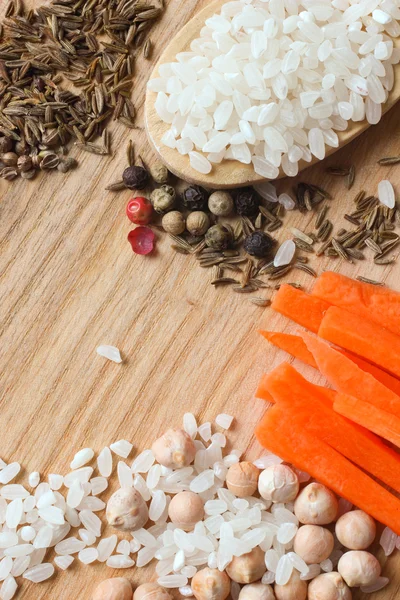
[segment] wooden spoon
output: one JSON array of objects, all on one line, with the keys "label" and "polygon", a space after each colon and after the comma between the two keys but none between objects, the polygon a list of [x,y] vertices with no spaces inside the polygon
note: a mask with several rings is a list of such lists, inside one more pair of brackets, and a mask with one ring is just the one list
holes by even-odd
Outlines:
[{"label": "wooden spoon", "polygon": [[[148,90],[146,94],[145,111],[146,128],[149,140],[154,149],[170,171],[185,181],[207,187],[219,189],[241,187],[266,180],[254,172],[252,164],[246,165],[237,161],[225,161],[220,164],[214,165],[210,174],[204,175],[191,168],[188,156],[181,156],[177,150],[166,147],[161,142],[162,137],[171,125],[162,122],[155,111],[154,105],[157,94]],[[174,62],[177,53],[189,50],[191,41],[199,36],[206,19],[216,13],[227,0],[214,0],[190,20],[173,39],[162,54],[149,79],[158,77],[158,68],[160,64]],[[365,120],[361,122],[350,122],[347,130],[343,132],[338,132],[339,142],[339,148],[350,142],[368,128],[370,124]],[[400,77],[397,77],[393,88],[385,105],[382,112],[386,113],[397,101],[400,97]],[[319,161],[314,157],[312,162],[299,161],[299,171]],[[335,152],[338,148],[326,147],[326,156]],[[400,41],[398,37],[394,42],[395,46],[400,47]],[[280,177],[285,176],[281,169]]]}]

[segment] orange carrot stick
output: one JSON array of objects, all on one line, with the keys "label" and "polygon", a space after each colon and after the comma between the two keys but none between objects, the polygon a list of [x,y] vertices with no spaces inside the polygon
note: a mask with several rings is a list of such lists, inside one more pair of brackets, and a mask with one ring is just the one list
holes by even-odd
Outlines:
[{"label": "orange carrot stick", "polygon": [[345,309],[363,318],[374,322],[400,336],[400,293],[390,290],[386,288],[369,284],[354,280],[337,273],[331,272],[325,272],[318,279],[315,284],[312,295],[332,304]]},{"label": "orange carrot stick", "polygon": [[339,413],[387,440],[400,448],[400,419],[392,414],[382,410],[371,404],[345,394],[338,394],[334,404],[334,410]]},{"label": "orange carrot stick", "polygon": [[279,456],[284,460],[305,471],[338,494],[386,525],[400,536],[400,501],[375,481],[330,446],[304,430],[302,421],[296,420],[296,415],[276,405],[269,409],[256,430],[256,436],[261,445]]},{"label": "orange carrot stick", "polygon": [[[313,394],[318,398],[320,402],[331,408],[332,408],[336,393],[335,391],[324,387],[313,384],[304,378],[292,367],[287,363],[283,363],[272,372],[273,373],[278,369],[290,368],[292,372],[293,378],[292,384],[293,386],[293,394],[297,392],[298,388],[303,393],[312,395]],[[256,392],[256,397],[265,400],[274,404],[275,401],[269,390],[269,380],[271,373],[262,375],[258,388]],[[293,375],[297,373],[297,377]]]},{"label": "orange carrot stick", "polygon": [[364,318],[340,308],[331,306],[323,318],[318,332],[319,336],[371,362],[396,376],[400,378],[400,337],[374,323],[368,321]]},{"label": "orange carrot stick", "polygon": [[287,334],[284,333],[261,330],[259,333],[271,343],[281,349],[287,352],[310,366],[317,368],[317,366],[312,354],[308,349],[304,341],[300,336]]},{"label": "orange carrot stick", "polygon": [[[326,405],[315,395],[300,389],[295,385],[300,376],[291,365],[282,364],[270,373],[266,382],[269,391],[277,404],[283,407],[289,412],[295,413],[298,420],[302,419],[304,429],[342,454],[350,460],[400,493],[400,455],[395,451],[387,446],[375,435],[338,414]],[[296,392],[292,393],[295,386]]]},{"label": "orange carrot stick", "polygon": [[370,374],[363,371],[351,360],[336,350],[323,340],[305,333],[302,336],[308,348],[312,353],[320,371],[337,391],[356,397],[396,416],[400,416],[400,397],[380,383]]},{"label": "orange carrot stick", "polygon": [[274,298],[271,306],[276,311],[280,313],[306,328],[316,333],[321,323],[323,317],[330,304],[324,301],[310,295],[287,284],[283,284],[280,288]]},{"label": "orange carrot stick", "polygon": [[[300,336],[276,332],[264,331],[259,332],[271,343],[292,355],[296,358],[313,367],[318,368],[313,356]],[[396,378],[377,367],[355,355],[341,349],[337,349],[343,354],[353,361],[361,369],[371,375],[400,397],[400,381]]]}]

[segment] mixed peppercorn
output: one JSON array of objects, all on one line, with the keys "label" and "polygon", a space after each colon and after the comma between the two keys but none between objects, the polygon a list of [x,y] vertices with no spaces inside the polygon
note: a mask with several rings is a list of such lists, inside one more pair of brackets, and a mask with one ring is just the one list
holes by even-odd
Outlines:
[{"label": "mixed peppercorn", "polygon": [[[197,185],[190,185],[181,193],[177,193],[174,187],[168,183],[169,173],[163,164],[157,163],[148,170],[144,164],[140,166],[132,165],[125,169],[122,177],[125,188],[141,191],[149,188],[151,181],[160,186],[153,189],[148,198],[143,196],[134,197],[128,202],[126,213],[130,221],[139,226],[129,234],[129,241],[135,254],[149,254],[154,247],[155,236],[150,226],[154,226],[173,236],[182,236],[183,241],[188,238],[206,248],[220,252],[239,247],[239,240],[230,224],[221,222],[221,218],[238,217],[252,223],[259,212],[259,206],[263,203],[262,199],[253,188],[240,189],[233,194],[227,191],[209,191]],[[258,230],[247,230],[245,236],[241,235],[240,243],[248,255],[260,258],[268,257],[274,248],[276,242],[270,235]]]}]

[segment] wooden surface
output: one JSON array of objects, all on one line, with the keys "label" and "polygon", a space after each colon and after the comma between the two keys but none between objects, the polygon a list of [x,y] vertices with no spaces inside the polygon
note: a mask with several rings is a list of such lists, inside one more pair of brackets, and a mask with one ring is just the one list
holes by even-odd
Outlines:
[{"label": "wooden surface", "polygon": [[[225,161],[221,164],[213,165],[212,171],[207,175],[202,174],[191,167],[189,157],[180,155],[178,151],[163,145],[161,141],[164,134],[170,129],[170,125],[161,121],[154,107],[157,94],[147,90],[145,109],[145,121],[149,139],[154,149],[173,173],[184,180],[207,187],[230,188],[252,184],[265,180],[254,172],[253,165],[246,165],[237,161]],[[152,79],[159,76],[158,71],[159,65],[175,61],[176,55],[180,52],[189,51],[191,41],[199,36],[206,20],[219,11],[226,0],[216,0],[206,4],[204,9],[200,11],[180,30],[176,34],[162,53],[150,77]],[[351,122],[347,130],[343,132],[338,132],[341,148],[349,143],[362,133],[371,125],[365,120],[360,122]],[[391,109],[400,97],[400,78],[396,78],[395,84],[383,109],[383,114]],[[299,171],[309,167],[310,163],[300,160],[299,165]],[[327,147],[327,156],[337,152],[336,148]],[[400,47],[400,37],[395,40],[395,46]],[[312,164],[317,163],[319,159],[313,158]],[[281,168],[281,177],[285,176]],[[399,70],[399,64],[395,68]]]},{"label": "wooden surface", "polygon": [[[99,452],[104,445],[124,437],[132,441],[137,449],[143,449],[168,427],[180,424],[183,413],[192,410],[199,419],[212,420],[221,410],[238,416],[230,437],[232,444],[254,459],[262,452],[251,434],[266,407],[252,398],[260,374],[287,357],[260,338],[256,331],[261,327],[287,331],[296,329],[283,318],[249,303],[248,299],[227,289],[215,289],[209,284],[210,272],[200,269],[192,259],[174,253],[166,236],[160,236],[155,256],[134,256],[126,239],[130,227],[124,211],[130,192],[114,194],[103,191],[106,185],[117,178],[125,165],[125,147],[130,135],[121,125],[113,131],[113,158],[102,158],[73,151],[81,166],[72,174],[51,173],[31,182],[0,182],[0,374],[2,441],[0,455],[6,462],[19,461],[24,468],[20,482],[27,483],[27,473],[37,469],[43,474],[66,472],[76,449],[89,446]],[[400,120],[393,110],[378,124],[330,160],[303,173],[301,179],[328,187],[334,195],[330,215],[340,227],[346,223],[341,216],[352,207],[352,199],[359,188],[374,193],[380,179],[389,177],[400,193],[400,166],[389,169],[377,166],[377,159],[400,151]],[[86,566],[75,564],[70,570],[36,586],[24,581],[19,600],[88,600],[94,585],[104,578],[118,574],[104,565]],[[171,37],[207,0],[169,0],[167,13],[152,36],[157,48],[153,60]],[[352,275],[361,274],[382,280],[400,290],[399,267],[374,267],[369,260],[352,265],[312,257],[311,263],[319,272],[328,267]],[[342,180],[326,176],[326,165],[355,163],[357,174],[354,189],[348,193]],[[400,595],[399,556],[390,559],[383,572],[393,579],[390,587],[374,598],[394,600]],[[95,348],[101,344],[114,344],[121,349],[126,361],[118,366],[96,355]],[[149,65],[139,60],[134,95],[136,106],[142,106]],[[138,149],[149,162],[152,157],[143,128],[143,106],[138,113],[138,129],[132,136]],[[284,224],[309,229],[315,217],[292,213]],[[154,572],[151,567],[148,572],[132,570],[122,573],[141,583]],[[290,278],[311,287],[312,278],[300,272]],[[282,180],[278,188],[290,190],[293,182]],[[318,382],[315,373],[301,366],[301,371]],[[288,236],[284,229],[278,232],[280,241]]]}]

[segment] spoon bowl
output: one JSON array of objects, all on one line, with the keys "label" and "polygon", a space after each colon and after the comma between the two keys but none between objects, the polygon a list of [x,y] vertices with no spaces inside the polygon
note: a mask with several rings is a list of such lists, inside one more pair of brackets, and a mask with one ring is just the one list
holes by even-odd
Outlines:
[{"label": "spoon bowl", "polygon": [[[157,94],[147,89],[145,105],[145,123],[149,141],[161,160],[173,174],[190,183],[217,189],[227,189],[252,185],[267,180],[254,172],[252,164],[248,165],[232,160],[226,160],[219,164],[214,164],[211,173],[207,175],[201,174],[191,167],[188,155],[182,155],[176,150],[163,145],[161,139],[171,126],[161,120],[154,107]],[[226,0],[214,0],[192,18],[178,33],[171,41],[160,57],[150,77],[152,79],[158,76],[158,69],[161,64],[174,62],[178,53],[188,51],[192,40],[199,37],[201,29],[207,19],[220,10]],[[326,147],[326,156],[330,155],[353,140],[371,126],[366,119],[359,122],[350,122],[346,131],[338,132],[339,148]],[[382,113],[384,114],[391,109],[400,97],[400,78],[395,76],[395,82],[387,101],[382,107]],[[304,169],[320,161],[314,156],[312,162],[299,161],[299,172]],[[400,47],[400,41],[398,37],[394,41],[395,47]],[[285,177],[284,173],[281,168],[279,177]],[[400,66],[396,65],[395,69],[397,74]]]}]

